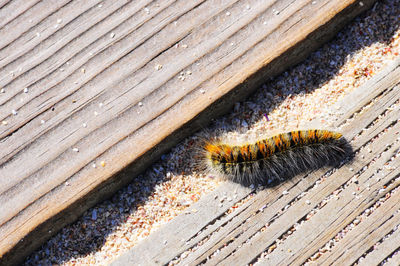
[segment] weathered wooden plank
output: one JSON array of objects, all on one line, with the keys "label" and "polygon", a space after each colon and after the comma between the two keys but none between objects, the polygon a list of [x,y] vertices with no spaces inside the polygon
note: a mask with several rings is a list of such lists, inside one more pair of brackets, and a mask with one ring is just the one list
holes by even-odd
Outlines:
[{"label": "weathered wooden plank", "polygon": [[[328,180],[318,186],[318,189],[308,191],[307,197],[304,197],[291,206],[288,211],[284,213],[273,221],[269,227],[264,231],[253,237],[251,241],[247,246],[243,244],[250,237],[245,237],[237,241],[237,246],[244,245],[233,254],[228,253],[226,258],[222,258],[217,255],[214,260],[219,260],[223,259],[225,263],[232,263],[236,262],[240,264],[250,263],[269,246],[273,244],[279,237],[290,229],[293,225],[304,217],[325,198],[349,180],[354,175],[353,171],[348,170],[351,168],[356,172],[360,170],[369,162],[373,159],[374,156],[369,153],[362,158],[356,158],[356,161],[348,165],[343,166],[340,171],[335,172]],[[377,153],[381,152],[385,149],[385,145],[391,140],[391,137],[382,137],[382,141],[376,142],[371,148]],[[312,253],[311,249],[318,249],[320,247],[309,247],[310,250],[303,249],[307,242],[297,242],[302,246],[300,254]],[[280,260],[285,258],[285,263],[290,263],[294,258],[292,252],[288,259],[285,253],[285,257],[276,257],[276,264]],[[398,125],[391,130],[395,132],[400,130],[400,125]],[[283,250],[287,252],[290,248],[294,252],[295,248],[291,246]],[[315,229],[311,229],[306,235],[312,235]],[[268,213],[270,208],[266,208],[264,212]],[[316,176],[321,177],[323,173],[320,173]],[[261,220],[265,224],[268,220]],[[289,195],[293,192],[289,190]],[[306,200],[309,200],[309,204],[307,204]],[[211,265],[213,260],[209,260]],[[272,263],[272,259],[269,261]]]},{"label": "weathered wooden plank", "polygon": [[[159,234],[151,235],[143,241],[145,246],[148,248],[153,245],[153,249],[143,250],[136,252],[134,258],[126,258],[126,260],[118,260],[113,264],[120,265],[124,265],[136,263],[141,260],[143,265],[162,264],[173,259],[176,255],[181,253],[189,247],[200,240],[197,234],[198,230],[206,227],[211,222],[207,219],[199,219],[199,217],[221,217],[231,206],[232,202],[235,203],[247,196],[252,190],[236,184],[230,183],[226,186],[220,187],[211,193],[206,195],[204,199],[194,204],[188,212],[175,218],[173,223],[169,223],[165,225],[163,230]],[[233,201],[224,200],[221,204],[219,200],[225,196],[231,198]],[[160,245],[156,249],[154,245]]]},{"label": "weathered wooden plank", "polygon": [[[295,194],[285,201],[280,200],[279,204],[275,204],[270,205],[273,201],[278,199],[284,189],[292,192],[291,187],[288,188],[284,186],[275,192],[269,193],[268,198],[271,202],[265,200],[266,196],[261,194],[256,196],[258,203],[252,202],[253,209],[246,210],[247,214],[245,218],[238,217],[237,224],[241,224],[253,215],[254,211],[262,207],[263,205],[268,204],[268,211],[260,217],[254,217],[252,221],[247,224],[243,227],[237,227],[236,223],[231,223],[233,228],[227,227],[219,230],[218,234],[214,235],[213,238],[222,237],[219,242],[209,241],[198,250],[190,255],[187,260],[183,261],[183,265],[187,261],[191,261],[192,257],[199,256],[198,254],[203,254],[196,260],[194,260],[194,264],[198,263],[206,258],[218,249],[226,245],[232,239],[236,239],[228,247],[221,251],[217,259],[222,259],[224,254],[228,255],[258,230],[281,209],[303,191],[308,187],[300,183],[300,185],[297,180],[293,183],[299,186],[295,189]],[[363,127],[371,122],[391,104],[400,98],[400,92],[396,87],[387,91],[387,94],[372,108],[358,118],[357,124],[356,128],[353,124],[347,128],[346,135],[350,139],[355,135],[360,133]],[[356,141],[353,145],[355,149],[364,145],[366,141],[374,137],[385,128],[398,119],[398,114],[399,110],[397,109],[385,120],[377,123],[374,128],[367,132],[365,136]],[[315,182],[324,172],[317,172],[316,174],[307,176],[307,181],[299,181],[302,182]],[[397,76],[387,75],[389,79],[397,78]],[[211,260],[210,264],[216,263]],[[304,206],[300,207],[305,210]],[[258,226],[254,226],[255,222]],[[363,121],[359,124],[358,121]],[[231,229],[236,227],[236,230]],[[375,86],[381,86],[377,84]]]},{"label": "weathered wooden plank", "polygon": [[[371,242],[373,239],[367,234],[375,233],[371,229],[379,231],[389,222],[391,223],[388,228],[389,232],[395,226],[400,224],[400,221],[395,222],[394,218],[398,218],[396,213],[392,214],[396,217],[392,217],[386,222],[382,225],[383,216],[382,212],[386,212],[388,209],[388,204],[385,202],[380,208],[378,212],[374,213],[374,217],[368,218],[367,223],[362,224],[362,226],[358,227],[347,235],[345,239],[353,238],[360,242],[353,243],[355,244],[351,246],[350,245],[349,249],[360,248],[357,256],[360,256],[360,251],[365,252],[365,248],[373,246],[375,243]],[[391,255],[394,251],[400,247],[400,230],[397,229],[377,247],[372,251],[368,253],[362,261],[361,261],[363,265],[379,265],[383,260]],[[342,245],[346,243],[340,242],[339,241],[339,245]],[[346,257],[346,263],[350,263],[348,259]],[[377,239],[380,240],[379,237],[383,238],[380,234]],[[347,256],[347,250],[345,250],[346,254],[343,256]],[[397,204],[399,200],[397,196]],[[375,221],[371,219],[375,217]],[[324,257],[321,257],[323,262]],[[339,248],[344,249],[342,246]],[[367,241],[370,243],[365,243]],[[398,196],[398,193],[395,195]]]},{"label": "weathered wooden plank", "polygon": [[[357,112],[364,106],[368,104],[372,99],[376,97],[382,93],[388,88],[394,87],[400,83],[398,78],[400,75],[400,58],[397,58],[379,73],[372,79],[368,81],[366,85],[364,85],[362,90],[356,90],[349,94],[344,101],[340,101],[335,105],[334,109],[340,109],[343,114],[336,122],[337,125],[341,124],[345,121],[351,117]],[[372,107],[376,109],[381,107]],[[357,101],[353,100],[357,98]],[[358,123],[362,123],[359,120]]]},{"label": "weathered wooden plank", "polygon": [[[283,209],[285,205],[292,201],[304,191],[309,189],[319,177],[326,172],[321,170],[304,178],[299,177],[273,190],[261,191],[234,212],[226,217],[210,216],[199,216],[192,214],[199,220],[217,221],[202,231],[203,228],[196,228],[192,234],[198,237],[188,240],[187,249],[192,247],[195,243],[207,237],[207,241],[197,248],[181,261],[181,265],[194,264],[206,261],[207,257],[220,249],[219,255],[208,261],[211,265],[221,261],[233,251],[237,249],[252,236],[261,229],[264,225],[278,216],[279,211]],[[269,231],[277,230],[276,234],[267,236],[257,245],[253,245],[250,249],[259,248],[258,255],[264,248],[271,244],[294,223],[306,214],[326,196],[348,179],[352,174],[348,169],[352,167],[355,172],[362,168],[365,164],[371,161],[375,154],[368,153],[360,160],[347,167],[347,171],[344,176],[337,172],[330,180],[336,180],[335,184],[329,186],[325,183],[321,184],[318,191],[314,191],[312,195],[307,197],[314,199],[310,204],[306,204],[305,199],[291,210],[305,210],[295,218],[291,217],[287,223],[287,228],[280,228],[286,224],[286,219],[282,218],[280,223],[274,223],[275,228]],[[144,255],[150,264],[157,258],[163,258],[157,262],[164,263],[170,261],[165,257],[173,258],[181,254],[182,250],[169,250],[169,254],[163,254],[162,249],[164,239],[169,239],[167,235],[177,232],[162,228],[151,237],[151,241],[144,241],[118,260],[113,264],[122,265],[129,262],[142,261]],[[376,82],[383,77],[379,73],[374,79],[364,85],[360,90],[381,90],[386,100],[377,102],[378,109],[370,108],[357,117],[364,123],[356,123],[357,126],[351,125],[346,128],[346,133],[350,138],[362,132],[364,127],[379,117],[385,110],[388,102],[392,103],[394,99],[400,99],[399,91],[391,89],[394,83],[382,83]],[[398,119],[399,108],[397,108],[382,121],[377,121],[373,127],[362,135],[353,145],[355,150],[359,148]],[[392,135],[385,135],[372,148],[376,153],[384,150],[386,144],[393,139]],[[224,260],[223,263],[247,263],[255,258],[244,252],[230,261]],[[387,68],[383,73],[385,78],[392,79],[398,76],[389,74],[398,68],[398,63]],[[359,105],[352,99],[352,105],[357,105],[359,110],[365,105]],[[171,228],[183,222],[176,223],[174,219],[170,224]],[[281,196],[284,190],[289,190],[288,196]],[[399,130],[398,123],[392,131]],[[371,95],[367,103],[377,95]],[[246,259],[247,261],[236,260],[239,258]],[[167,245],[173,245],[177,244],[168,242]],[[260,208],[264,210],[257,213]],[[154,249],[159,251],[154,254]]]},{"label": "weathered wooden plank", "polygon": [[[242,1],[106,1],[100,3],[93,1],[64,1],[50,8],[46,16],[34,10],[52,3],[44,2],[22,8],[1,29],[7,37],[0,51],[0,86],[6,90],[0,97],[0,118],[3,122],[0,129],[0,203],[0,248],[3,261],[18,261],[64,225],[72,221],[86,209],[124,185],[181,138],[197,127],[191,122],[202,123],[210,117],[228,110],[233,102],[249,94],[263,81],[302,59],[353,17],[372,5],[374,0],[363,1],[363,6],[356,0],[336,1],[262,1],[258,0]],[[27,24],[25,16],[32,16],[32,25]],[[115,175],[134,161],[128,170]],[[16,109],[17,115],[10,114]]]},{"label": "weathered wooden plank", "polygon": [[[340,241],[338,246],[335,246],[329,254],[324,254],[320,259],[322,263],[331,263],[346,264],[346,265],[354,263],[357,259],[380,239],[385,235],[391,231],[394,227],[400,223],[400,215],[398,203],[400,198],[399,193],[396,193],[378,209],[365,222],[360,224],[359,228],[356,229],[348,234],[343,241]],[[397,242],[397,249],[398,247],[399,242]]]},{"label": "weathered wooden plank", "polygon": [[[197,254],[203,254],[193,263],[196,263],[203,260],[218,249],[224,246],[233,239],[235,239],[228,247],[221,251],[219,256],[214,259],[222,259],[224,254],[228,255],[251,236],[259,230],[280,210],[302,192],[307,189],[310,183],[306,182],[315,182],[325,172],[319,171],[312,175],[308,175],[306,180],[301,180],[299,184],[297,179],[290,183],[294,187],[281,187],[275,195],[275,191],[269,192],[268,197],[261,193],[254,198],[254,201],[251,200],[253,209],[246,210],[246,217],[242,218],[238,216],[237,224],[241,224],[247,219],[253,216],[254,211],[257,210],[267,204],[269,206],[264,214],[259,214],[260,217],[253,217],[249,223],[238,227],[234,222],[231,226],[237,230],[231,229],[229,225],[224,228],[220,229],[218,233],[212,236],[212,241],[209,241],[195,252],[189,255],[188,259],[182,262],[191,261],[192,257],[200,256]],[[369,131],[353,145],[355,149],[359,148],[398,118],[398,108],[382,123],[377,123],[374,128]],[[384,111],[386,107],[386,101],[379,101],[376,106],[381,106],[381,112],[377,112],[376,109],[371,109],[367,112],[361,115],[360,119],[368,124],[376,118],[378,114]],[[388,98],[391,99],[396,98],[393,102],[400,98],[400,94],[398,90],[390,90]],[[287,190],[291,192],[290,197],[285,200],[280,199],[278,202],[273,202],[279,199],[283,190]],[[357,134],[361,132],[363,124],[359,128],[352,125],[347,130],[351,130],[351,134]],[[371,154],[364,158],[372,159]],[[362,163],[358,162],[359,166],[356,166],[361,169]],[[218,241],[214,240],[219,237],[223,238]],[[306,211],[304,206],[298,207]],[[211,260],[210,264],[216,263]],[[290,188],[296,187],[294,191]],[[391,136],[385,140],[390,140]],[[331,178],[336,180],[336,176]],[[259,226],[254,226],[255,222]],[[369,119],[369,122],[364,119]]]},{"label": "weathered wooden plank", "polygon": [[[217,250],[225,246],[229,243],[231,244],[223,249],[214,260],[209,260],[209,264],[214,264],[219,262],[253,234],[259,230],[279,212],[288,202],[285,200],[277,200],[282,197],[282,192],[292,188],[292,186],[281,186],[279,189],[271,191],[262,191],[257,194],[256,199],[249,201],[245,206],[245,207],[235,213],[236,215],[230,219],[228,224],[217,230],[211,235],[210,239],[181,262],[180,265],[194,265],[205,262],[209,256],[213,254]],[[257,213],[257,211],[266,207],[267,205],[270,212],[265,212]],[[249,220],[244,224],[242,222]],[[294,183],[298,183],[297,179]]]},{"label": "weathered wooden plank", "polygon": [[1,0],[0,3],[0,8],[4,7],[5,5],[11,1],[12,0]]},{"label": "weathered wooden plank", "polygon": [[[11,2],[7,1],[2,1],[0,4],[0,28],[4,27],[6,25],[11,21],[22,14],[23,13],[34,5],[40,1],[36,0],[29,0],[27,1],[13,1]],[[6,37],[3,34],[2,37]]]},{"label": "weathered wooden plank", "polygon": [[392,256],[389,261],[383,264],[383,265],[388,266],[395,266],[400,265],[400,254],[398,251],[398,253]]},{"label": "weathered wooden plank", "polygon": [[[382,196],[379,192],[382,187],[400,173],[400,160],[393,166],[398,168],[381,178],[379,182],[374,180],[368,181],[375,171],[381,168],[400,146],[399,142],[394,148],[384,154],[374,166],[370,168],[359,177],[359,184],[352,184],[341,192],[339,199],[330,201],[306,223],[303,224],[300,228],[284,241],[282,245],[268,256],[268,262],[274,264],[283,264],[287,265],[303,263],[323,246],[341,230],[352,221],[367,208],[373,205]],[[395,226],[390,222],[386,225],[393,227],[387,227],[379,229],[382,237]],[[339,261],[340,254],[347,249],[338,249],[336,255],[331,253],[326,254],[329,258],[336,257]],[[355,257],[351,257],[354,261],[374,244],[362,248],[358,248],[358,251],[364,250]],[[389,209],[388,218],[399,208],[389,204]],[[397,187],[400,183],[400,180],[390,186],[389,191]],[[365,231],[361,237],[369,238]],[[358,197],[356,197],[352,194],[356,190]],[[365,186],[366,182],[370,182],[370,187]],[[398,197],[396,195],[394,203],[398,201]],[[332,263],[336,260],[326,259]],[[351,264],[348,260],[346,265]],[[382,223],[375,221],[378,225]],[[359,192],[356,187],[360,187]],[[394,222],[399,221],[394,218]],[[394,207],[396,210],[390,210]],[[345,171],[349,171],[346,167]],[[385,218],[382,217],[384,223]]]}]

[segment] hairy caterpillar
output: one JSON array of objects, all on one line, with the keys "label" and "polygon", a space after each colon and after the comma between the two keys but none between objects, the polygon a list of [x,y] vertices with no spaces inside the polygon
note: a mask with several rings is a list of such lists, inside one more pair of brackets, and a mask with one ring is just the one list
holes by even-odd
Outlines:
[{"label": "hairy caterpillar", "polygon": [[278,134],[266,139],[262,139],[252,144],[234,145],[224,144],[217,140],[205,143],[203,147],[206,166],[209,171],[230,180],[244,185],[257,184],[271,184],[285,180],[307,170],[312,170],[329,165],[331,166],[336,165],[348,155],[352,154],[352,149],[350,145],[341,134],[326,130],[311,129],[309,130],[299,130]]}]

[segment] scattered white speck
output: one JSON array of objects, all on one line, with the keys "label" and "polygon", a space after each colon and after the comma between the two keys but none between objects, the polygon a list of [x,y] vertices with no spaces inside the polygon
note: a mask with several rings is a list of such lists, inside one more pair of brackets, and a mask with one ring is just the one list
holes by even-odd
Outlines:
[{"label": "scattered white speck", "polygon": [[84,73],[86,72],[85,68],[81,68],[81,72]]},{"label": "scattered white speck", "polygon": [[280,13],[280,11],[276,10],[275,10],[274,14],[277,15],[281,14]]},{"label": "scattered white speck", "polygon": [[97,116],[99,113],[96,111],[94,111],[94,115]]},{"label": "scattered white speck", "polygon": [[161,70],[163,66],[161,64],[157,64],[155,67],[156,70]]},{"label": "scattered white speck", "polygon": [[187,48],[189,46],[187,44],[183,44],[182,46],[183,48]]},{"label": "scattered white speck", "polygon": [[88,126],[86,125],[88,124],[84,123],[81,125],[85,128]]},{"label": "scattered white speck", "polygon": [[74,152],[79,152],[79,149],[75,147],[72,149]]},{"label": "scattered white speck", "polygon": [[102,102],[97,105],[101,108],[102,107],[103,107],[104,104]]},{"label": "scattered white speck", "polygon": [[306,204],[309,205],[311,204],[311,201],[310,200],[306,200]]},{"label": "scattered white speck", "polygon": [[67,180],[65,183],[66,186],[70,186],[69,182]]},{"label": "scattered white speck", "polygon": [[58,19],[57,22],[58,24],[62,23],[62,19]]},{"label": "scattered white speck", "polygon": [[312,1],[312,5],[315,5],[316,3],[316,1]]},{"label": "scattered white speck", "polygon": [[232,14],[229,12],[230,11],[226,12],[226,16],[230,16]]},{"label": "scattered white speck", "polygon": [[4,120],[2,121],[2,125],[7,125],[8,123],[8,121]]},{"label": "scattered white speck", "polygon": [[187,75],[191,75],[193,73],[189,70],[187,71],[186,72]]},{"label": "scattered white speck", "polygon": [[42,125],[43,124],[45,123],[45,120],[42,120],[40,121]]},{"label": "scattered white speck", "polygon": [[204,94],[205,92],[205,90],[204,89],[200,89],[200,93]]},{"label": "scattered white speck", "polygon": [[263,24],[266,25],[267,25],[267,21],[264,21]]},{"label": "scattered white speck", "polygon": [[354,171],[354,169],[353,168],[349,168],[350,171]]},{"label": "scattered white speck", "polygon": [[98,6],[100,9],[103,5],[102,4],[98,4]]},{"label": "scattered white speck", "polygon": [[3,87],[0,91],[0,93],[5,93],[5,89]]},{"label": "scattered white speck", "polygon": [[246,5],[246,9],[249,10],[250,9],[250,5]]},{"label": "scattered white speck", "polygon": [[97,167],[95,163],[93,163],[92,166],[94,168],[96,168]]},{"label": "scattered white speck", "polygon": [[145,7],[147,8],[144,8],[144,11],[147,13],[145,14],[150,14],[150,12],[149,8]]},{"label": "scattered white speck", "polygon": [[62,72],[64,71],[64,68],[61,68],[59,69],[61,73]]},{"label": "scattered white speck", "polygon": [[286,190],[285,189],[282,193],[282,195],[286,195],[290,193]]},{"label": "scattered white speck", "polygon": [[31,23],[34,21],[31,19],[28,20],[30,24]]},{"label": "scattered white speck", "polygon": [[40,33],[38,32],[36,32],[36,36],[39,37],[40,37]]},{"label": "scattered white speck", "polygon": [[142,107],[144,105],[142,104],[144,103],[140,102],[138,103],[139,107]]},{"label": "scattered white speck", "polygon": [[231,42],[230,45],[233,46],[234,44],[234,42]]},{"label": "scattered white speck", "polygon": [[111,33],[110,34],[110,38],[114,38],[115,37],[115,33],[113,32]]},{"label": "scattered white speck", "polygon": [[24,88],[23,92],[26,93],[30,92],[28,91],[30,90],[26,87],[27,88]]},{"label": "scattered white speck", "polygon": [[167,240],[164,240],[163,243],[165,246],[167,244]]},{"label": "scattered white speck", "polygon": [[54,28],[58,28],[59,24],[55,24],[54,27]]},{"label": "scattered white speck", "polygon": [[19,113],[14,109],[10,112],[14,115],[17,115]]},{"label": "scattered white speck", "polygon": [[364,4],[361,0],[359,3],[360,6],[364,6]]}]

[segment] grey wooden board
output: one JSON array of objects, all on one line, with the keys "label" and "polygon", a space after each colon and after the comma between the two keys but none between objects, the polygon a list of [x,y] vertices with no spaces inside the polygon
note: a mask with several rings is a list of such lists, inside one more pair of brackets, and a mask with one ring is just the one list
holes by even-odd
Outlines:
[{"label": "grey wooden board", "polygon": [[[262,211],[267,214],[260,215],[260,227],[267,222],[273,222],[268,229],[253,237],[250,246],[244,246],[237,250],[234,254],[228,253],[226,258],[222,258],[217,255],[214,260],[218,260],[224,259],[224,263],[236,263],[239,265],[250,262],[262,252],[270,245],[273,245],[277,238],[286,232],[305,216],[326,197],[345,183],[353,176],[353,172],[348,169],[352,167],[355,172],[361,170],[364,166],[363,162],[358,159],[353,163],[343,167],[332,175],[328,182],[323,183],[316,189],[309,191],[307,197],[303,198],[291,206],[290,210],[277,218],[273,217],[276,213],[270,213],[269,207]],[[394,137],[392,136],[389,138],[382,138],[381,142],[377,143],[371,148],[377,153],[383,151],[386,143]],[[310,254],[321,246],[315,245],[307,250],[299,247],[298,251],[300,255]],[[305,178],[311,182],[315,181],[325,173],[321,171]],[[296,197],[300,195],[305,190],[295,191],[295,194],[290,196],[286,201],[288,205]],[[314,226],[306,233],[311,240],[316,236],[312,234],[320,231],[314,230]],[[367,162],[373,159],[374,154],[366,154],[364,159],[367,159]],[[241,246],[247,239],[242,238],[237,241],[236,245]],[[288,257],[285,261],[279,263],[290,263],[290,260],[297,257]],[[310,200],[310,204],[305,203],[307,199]],[[265,219],[268,214],[272,218]],[[210,264],[214,264],[213,260],[209,260]],[[400,130],[399,126],[393,130]],[[284,258],[277,256],[278,260]],[[317,227],[322,226],[317,222]],[[288,191],[292,195],[292,189]],[[302,240],[298,240],[300,245]],[[293,246],[289,248],[295,250]],[[293,256],[294,252],[289,255]],[[256,229],[255,232],[249,237],[256,233]]]},{"label": "grey wooden board", "polygon": [[357,0],[321,0],[314,3],[309,0],[246,0],[203,0],[193,1],[155,0],[122,1],[72,0],[15,0],[0,3],[0,86],[5,92],[0,94],[0,254],[4,263],[18,262],[65,225],[73,221],[88,208],[111,195],[131,180],[181,139],[214,117],[228,111],[234,102],[250,94],[264,81],[298,62],[331,37],[344,25],[361,12],[371,7],[375,0],[363,0],[363,6]]},{"label": "grey wooden board", "polygon": [[[340,199],[334,199],[328,203],[308,222],[303,225],[287,239],[282,243],[276,251],[272,252],[268,258],[268,262],[277,265],[287,264],[286,265],[303,263],[316,252],[342,229],[359,215],[363,211],[371,205],[382,196],[378,192],[387,182],[396,177],[400,172],[399,168],[381,179],[380,182],[370,183],[369,190],[365,185],[376,170],[381,168],[393,154],[394,151],[400,147],[400,142],[395,147],[385,154],[374,166],[369,168],[359,179],[359,185],[352,184],[340,194]],[[372,243],[365,243],[365,246],[355,245],[350,251],[358,250],[358,257],[353,256],[349,258],[345,257],[343,253],[349,252],[346,246],[340,242],[335,250],[337,254],[325,253],[328,258],[321,257],[318,263],[323,263],[327,266],[335,261],[341,261],[340,265],[348,265],[354,262],[345,260],[356,259],[371,247],[379,239]],[[373,241],[370,231],[377,228],[370,226],[368,230],[355,229],[360,238]],[[376,214],[370,216],[368,221],[372,220],[377,226],[386,220],[380,208]],[[384,213],[389,217],[399,209],[391,210],[397,206],[390,205],[390,213]],[[351,172],[347,167],[340,171],[339,170],[338,175],[343,174],[344,171]],[[394,223],[390,225],[394,228],[399,219],[393,219]],[[391,200],[392,204],[398,200],[398,194],[396,194],[396,198]],[[364,228],[365,222],[360,224],[360,228]],[[392,185],[395,187],[399,185],[400,181]],[[357,187],[362,187],[358,192]],[[315,198],[310,198],[312,203]],[[353,195],[356,190],[357,194]],[[400,166],[399,162],[396,166]],[[378,229],[374,233],[378,233]],[[353,231],[350,235],[354,235]],[[347,240],[350,236],[343,240]],[[359,243],[363,243],[358,239]],[[357,239],[353,237],[352,240]]]},{"label": "grey wooden board", "polygon": [[[394,228],[400,224],[400,215],[399,208],[400,194],[396,192],[390,199],[383,203],[383,204],[358,226],[346,235],[344,239],[328,253],[323,254],[323,255],[318,262],[326,264],[336,263],[344,265],[348,265],[354,263],[356,259],[360,257],[371,247]],[[395,241],[387,245],[387,249],[384,249],[379,252],[375,252],[375,256],[382,261],[387,257],[383,257],[384,253],[388,256],[396,249],[400,247],[400,242],[399,238],[391,238]],[[399,229],[395,232],[399,235]],[[373,253],[370,257],[374,257]],[[379,260],[376,264],[379,264]]]},{"label": "grey wooden board", "polygon": [[396,254],[388,260],[389,261],[383,264],[386,266],[396,266],[400,265],[400,252],[399,252]]},{"label": "grey wooden board", "polygon": [[[400,59],[397,59],[356,91],[348,96],[341,102],[352,114],[347,111],[342,112],[347,119],[364,108],[363,107],[377,97],[377,102],[356,116],[354,120],[343,128],[344,135],[350,139],[363,132],[353,143],[353,148],[361,153],[353,162],[344,166],[316,189],[311,189],[315,183],[327,170],[322,170],[297,177],[279,187],[260,191],[245,203],[229,214],[221,215],[200,215],[193,213],[189,216],[196,216],[195,220],[209,221],[209,226],[193,227],[187,230],[194,230],[189,234],[197,237],[191,238],[180,237],[184,233],[173,229],[183,224],[190,225],[184,221],[184,215],[165,226],[115,261],[113,265],[121,265],[140,262],[144,264],[166,264],[183,253],[182,247],[172,248],[179,243],[169,241],[170,237],[178,235],[181,241],[186,243],[186,251],[196,246],[197,242],[204,241],[200,246],[189,252],[181,262],[182,265],[194,265],[202,262],[213,266],[218,263],[240,265],[252,262],[262,252],[273,245],[275,241],[341,185],[346,184],[353,175],[386,149],[386,144],[392,143],[398,136],[400,129],[400,124],[395,122],[399,119],[400,111],[399,107],[390,111],[384,119],[378,119],[379,115],[389,110],[387,108],[400,99],[399,79]],[[327,213],[336,213],[332,210],[341,206],[350,206],[346,209],[348,218],[338,223],[335,228],[331,228],[327,217],[321,214],[310,225],[307,230],[297,234],[297,238],[293,237],[284,251],[274,250],[277,261],[272,260],[267,263],[279,262],[286,265],[292,262],[296,264],[301,263],[320,248],[342,228],[352,221],[359,213],[372,204],[379,198],[377,192],[386,181],[394,178],[397,172],[385,176],[380,182],[371,185],[370,190],[363,191],[365,202],[353,201],[354,184],[344,191],[340,201],[330,203]],[[366,178],[382,165],[393,154],[387,152],[380,162],[370,169],[364,176]],[[382,131],[388,132],[371,145],[372,154],[362,147]],[[307,248],[306,253],[299,237],[309,235],[309,241],[319,240]],[[285,207],[301,195],[306,190],[308,195],[297,201],[285,212]],[[229,194],[231,183],[227,183],[218,189],[218,194],[225,190]],[[315,233],[326,230],[323,238],[319,239],[312,233],[314,228],[319,228]],[[363,91],[362,97],[358,97],[359,101],[353,100],[358,91]],[[340,118],[335,126],[345,123],[346,119]],[[374,121],[374,125],[366,131],[362,130]],[[395,151],[400,146],[397,142],[390,152]],[[269,222],[268,230],[258,233]],[[281,195],[286,189],[290,193],[286,195]],[[331,219],[335,220],[341,217],[333,215]],[[291,254],[284,254],[288,249],[292,250]],[[218,255],[208,258],[218,250]],[[230,206],[234,205],[238,201],[232,201]],[[216,195],[211,193],[211,200]],[[397,187],[397,183],[389,188]],[[163,251],[168,246],[168,252]],[[218,205],[214,199],[213,204]]]},{"label": "grey wooden board", "polygon": [[384,239],[380,245],[375,248],[372,252],[368,253],[366,257],[361,261],[366,265],[377,265],[382,262],[383,262],[383,260],[394,252],[399,248],[400,244],[400,230],[396,230],[395,232]]},{"label": "grey wooden board", "polygon": [[[371,100],[371,98],[374,98],[379,95],[388,88],[394,87],[400,82],[395,78],[400,76],[400,58],[396,58],[393,62],[389,63],[389,65],[385,68],[374,78],[368,81],[366,85],[364,85],[362,90],[356,90],[351,93],[342,101],[337,102],[333,108],[337,110],[339,109],[343,114],[336,122],[336,124],[341,124],[347,119],[353,116],[355,112],[360,109],[360,107],[368,104]],[[353,100],[357,99],[357,101]]]}]

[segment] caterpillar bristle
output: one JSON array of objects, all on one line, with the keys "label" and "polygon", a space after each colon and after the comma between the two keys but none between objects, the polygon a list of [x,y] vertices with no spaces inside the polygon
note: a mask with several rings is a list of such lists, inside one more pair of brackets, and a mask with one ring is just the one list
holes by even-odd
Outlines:
[{"label": "caterpillar bristle", "polygon": [[352,154],[352,149],[350,145],[340,133],[325,130],[313,129],[308,130],[299,130],[278,134],[268,138],[259,140],[254,143],[247,143],[240,145],[229,145],[216,140],[205,143],[203,147],[206,166],[210,172],[234,182],[246,185],[255,184],[272,185],[278,182],[281,182],[308,170],[314,170],[324,166],[333,166],[337,165],[346,157]]}]

